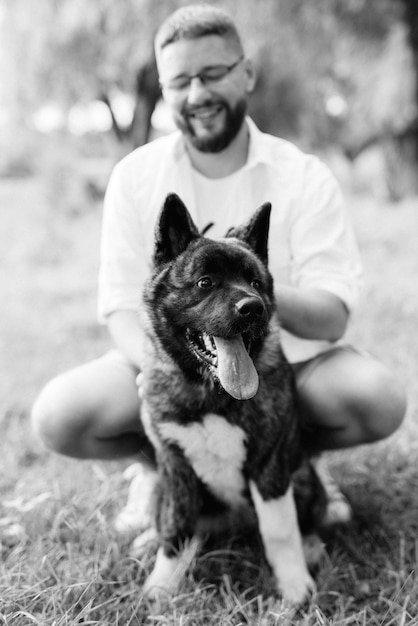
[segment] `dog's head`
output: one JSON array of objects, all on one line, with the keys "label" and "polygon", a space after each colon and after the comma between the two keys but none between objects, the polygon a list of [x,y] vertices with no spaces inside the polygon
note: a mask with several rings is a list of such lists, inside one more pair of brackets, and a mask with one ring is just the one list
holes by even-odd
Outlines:
[{"label": "dog's head", "polygon": [[174,194],[170,194],[165,201],[156,226],[154,261],[154,272],[145,290],[145,298],[156,335],[165,349],[190,378],[207,378],[208,371],[232,397],[239,399],[248,399],[256,394],[258,387],[258,375],[253,361],[268,331],[269,322],[273,308],[273,282],[267,266],[268,256],[267,245],[271,205],[267,203],[260,207],[246,224],[229,230],[225,238],[214,241],[201,235],[182,201]]}]

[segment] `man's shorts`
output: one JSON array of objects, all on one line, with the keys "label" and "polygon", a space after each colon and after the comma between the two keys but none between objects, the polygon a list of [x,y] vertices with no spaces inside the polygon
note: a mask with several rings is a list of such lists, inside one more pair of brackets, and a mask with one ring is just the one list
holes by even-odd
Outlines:
[{"label": "man's shorts", "polygon": [[319,366],[330,358],[341,353],[351,353],[366,356],[370,356],[369,354],[354,347],[348,344],[339,344],[339,345],[331,348],[305,361],[291,364],[297,383],[298,389],[301,389],[316,369]]},{"label": "man's shorts", "polygon": [[[298,389],[301,389],[305,383],[316,369],[320,365],[336,354],[347,352],[367,356],[371,356],[366,353],[348,344],[340,344],[305,361],[291,364],[297,383]],[[134,365],[117,349],[111,349],[100,358],[103,362],[107,362],[117,368],[119,373],[123,373],[130,378],[135,380],[141,370]]]}]

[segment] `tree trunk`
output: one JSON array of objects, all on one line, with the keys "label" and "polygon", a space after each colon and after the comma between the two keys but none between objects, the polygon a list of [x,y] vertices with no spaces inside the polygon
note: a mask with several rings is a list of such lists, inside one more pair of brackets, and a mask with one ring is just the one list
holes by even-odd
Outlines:
[{"label": "tree trunk", "polygon": [[160,96],[160,92],[157,69],[154,58],[138,69],[136,84],[136,101],[133,119],[131,129],[131,137],[134,147],[137,147],[144,144],[149,140],[151,125],[151,118],[156,104]]},{"label": "tree trunk", "polygon": [[416,84],[415,85],[415,102],[417,114],[416,120],[411,124],[410,133],[411,139],[414,143],[415,149],[415,159],[418,164],[418,82],[418,0],[403,0],[405,22],[408,28],[409,40],[412,54]]},{"label": "tree trunk", "polygon": [[160,94],[156,64],[154,60],[150,60],[138,69],[136,79],[135,102],[133,117],[131,124],[127,127],[121,127],[112,106],[111,100],[104,89],[99,96],[100,100],[106,104],[109,110],[112,121],[112,129],[118,141],[132,149],[144,144],[149,140],[151,125],[151,118],[156,104],[159,98]]}]

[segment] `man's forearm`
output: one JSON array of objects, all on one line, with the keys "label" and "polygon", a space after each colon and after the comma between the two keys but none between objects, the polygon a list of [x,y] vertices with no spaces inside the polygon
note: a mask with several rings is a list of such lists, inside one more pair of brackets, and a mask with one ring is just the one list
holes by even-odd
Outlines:
[{"label": "man's forearm", "polygon": [[139,312],[128,310],[121,310],[113,313],[109,316],[107,325],[111,336],[117,348],[135,365],[140,369],[143,369],[145,355],[146,353],[147,337],[140,323],[140,317]]},{"label": "man's forearm", "polygon": [[277,285],[275,292],[279,318],[284,329],[301,338],[310,339],[335,341],[342,337],[346,328],[349,314],[345,305],[336,295],[321,289],[315,289],[303,290],[292,287]]},{"label": "man's forearm", "polygon": [[[306,291],[291,287],[278,285],[275,293],[279,314],[279,318],[284,329],[299,337],[307,339],[321,339],[335,341],[343,335],[348,321],[348,312],[342,301],[335,295],[327,291],[314,289]],[[139,312],[127,310],[121,310],[110,315],[108,321],[108,328],[111,336],[117,348],[135,365],[140,369],[143,369],[148,339],[141,325]]]}]

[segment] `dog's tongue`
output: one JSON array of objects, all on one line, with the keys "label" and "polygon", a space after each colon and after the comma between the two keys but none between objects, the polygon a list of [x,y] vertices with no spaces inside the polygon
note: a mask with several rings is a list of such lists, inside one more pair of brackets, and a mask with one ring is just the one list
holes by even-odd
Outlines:
[{"label": "dog's tongue", "polygon": [[216,346],[218,360],[217,373],[222,387],[233,397],[240,400],[252,398],[257,393],[259,382],[258,374],[253,362],[246,349],[241,335],[237,335],[231,339],[226,339],[214,336],[213,338]]}]

